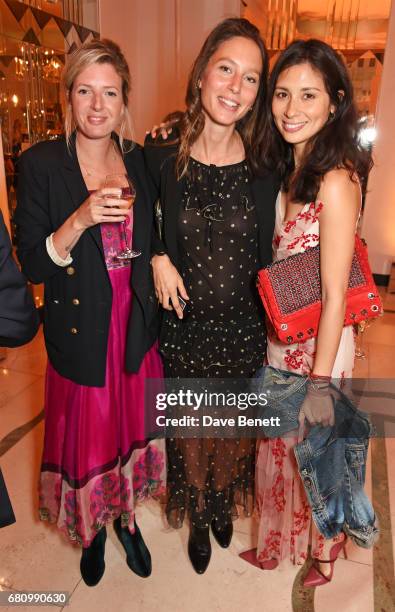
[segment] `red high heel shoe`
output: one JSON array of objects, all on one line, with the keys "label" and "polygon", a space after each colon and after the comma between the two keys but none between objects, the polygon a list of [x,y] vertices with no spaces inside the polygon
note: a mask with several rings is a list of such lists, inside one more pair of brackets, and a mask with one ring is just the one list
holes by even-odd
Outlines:
[{"label": "red high heel shoe", "polygon": [[261,562],[258,561],[257,556],[257,548],[253,548],[243,552],[239,554],[239,557],[256,567],[263,570],[271,570],[276,569],[279,563],[276,559],[271,559]]},{"label": "red high heel shoe", "polygon": [[[334,544],[329,551],[329,560],[324,560],[313,558],[313,563],[304,580],[303,586],[308,587],[315,587],[327,584],[332,580],[334,569],[334,564],[338,557],[339,554],[343,549],[345,558],[347,559],[347,555],[345,547],[347,536],[342,541]],[[328,575],[323,574],[319,568],[319,563],[331,563],[330,572]]]}]

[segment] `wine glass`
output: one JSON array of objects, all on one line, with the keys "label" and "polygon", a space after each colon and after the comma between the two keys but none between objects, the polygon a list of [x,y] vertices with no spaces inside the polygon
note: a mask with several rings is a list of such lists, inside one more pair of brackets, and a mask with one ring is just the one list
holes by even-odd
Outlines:
[{"label": "wine glass", "polygon": [[[134,203],[136,195],[136,191],[132,181],[127,174],[111,174],[106,176],[104,188],[115,188],[119,189],[119,192],[115,194],[106,194],[103,198],[110,199],[121,199],[127,201],[127,208],[130,209]],[[126,221],[121,221],[121,234],[124,246],[124,250],[117,254],[117,259],[124,260],[128,260],[140,256],[142,252],[131,249],[128,243],[126,227]]]}]

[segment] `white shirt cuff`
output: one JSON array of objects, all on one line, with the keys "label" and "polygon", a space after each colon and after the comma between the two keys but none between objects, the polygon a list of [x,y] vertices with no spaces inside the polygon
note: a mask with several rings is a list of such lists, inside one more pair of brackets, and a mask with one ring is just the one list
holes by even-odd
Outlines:
[{"label": "white shirt cuff", "polygon": [[53,242],[53,238],[54,232],[46,238],[46,248],[49,256],[56,265],[63,267],[69,266],[73,261],[71,255],[69,254],[66,259],[61,258],[58,254],[54,246]]}]

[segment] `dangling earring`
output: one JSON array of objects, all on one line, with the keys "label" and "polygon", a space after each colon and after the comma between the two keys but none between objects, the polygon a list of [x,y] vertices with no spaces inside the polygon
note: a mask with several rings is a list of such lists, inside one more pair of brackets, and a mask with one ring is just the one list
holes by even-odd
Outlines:
[{"label": "dangling earring", "polygon": [[200,89],[201,89],[201,81],[202,80],[198,79],[197,84],[197,88]]}]

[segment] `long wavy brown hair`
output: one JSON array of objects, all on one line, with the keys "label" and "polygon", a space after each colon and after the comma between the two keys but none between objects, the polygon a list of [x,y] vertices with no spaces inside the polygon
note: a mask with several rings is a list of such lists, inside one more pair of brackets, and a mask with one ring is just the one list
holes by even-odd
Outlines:
[{"label": "long wavy brown hair", "polygon": [[186,111],[179,114],[179,121],[177,125],[180,134],[179,139],[179,147],[176,162],[176,172],[177,178],[181,178],[187,171],[192,146],[204,129],[205,119],[198,84],[211,58],[221,44],[235,37],[242,37],[253,41],[259,48],[262,59],[262,72],[260,76],[258,91],[252,110],[236,123],[236,127],[242,139],[245,151],[247,164],[251,173],[256,174],[262,173],[263,168],[262,159],[266,106],[266,93],[268,73],[268,57],[265,45],[257,28],[248,20],[240,18],[230,18],[221,22],[214,28],[205,41],[193,65],[189,78],[186,95]]},{"label": "long wavy brown hair", "polygon": [[[316,39],[294,41],[281,53],[271,72],[268,85],[267,106],[268,130],[266,134],[266,146],[264,152],[264,163],[279,173],[282,183],[282,189],[290,194],[293,201],[303,203],[315,201],[323,178],[328,171],[337,168],[344,168],[348,170],[352,181],[358,176],[362,184],[365,184],[367,176],[373,164],[370,153],[361,146],[358,137],[358,118],[353,96],[353,88],[347,68],[341,56],[329,45]],[[285,141],[276,128],[271,108],[277,82],[281,73],[293,66],[307,63],[322,76],[330,101],[335,107],[335,112],[329,115],[328,120],[318,133],[311,139],[305,151],[304,158],[295,173],[293,146]]]}]

